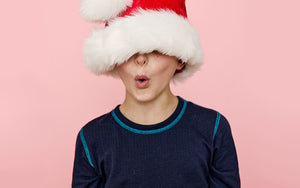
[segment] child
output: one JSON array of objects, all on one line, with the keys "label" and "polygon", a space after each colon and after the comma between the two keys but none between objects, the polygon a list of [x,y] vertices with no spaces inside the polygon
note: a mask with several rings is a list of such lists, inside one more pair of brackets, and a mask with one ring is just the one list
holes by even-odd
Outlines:
[{"label": "child", "polygon": [[202,53],[200,43],[196,32],[186,19],[185,0],[82,0],[81,12],[87,20],[100,21],[106,21],[106,27],[93,32],[90,38],[86,40],[84,51],[87,67],[97,74],[106,74],[119,77],[124,83],[126,90],[125,101],[110,112],[91,121],[81,129],[77,137],[72,184],[72,188],[93,188],[104,187],[129,188],[140,187],[144,188],[193,187],[206,187],[217,188],[228,187],[233,188],[240,187],[239,173],[236,152],[229,125],[225,117],[216,111],[199,106],[174,95],[170,89],[170,81],[182,80],[193,74],[200,66],[202,62]]}]

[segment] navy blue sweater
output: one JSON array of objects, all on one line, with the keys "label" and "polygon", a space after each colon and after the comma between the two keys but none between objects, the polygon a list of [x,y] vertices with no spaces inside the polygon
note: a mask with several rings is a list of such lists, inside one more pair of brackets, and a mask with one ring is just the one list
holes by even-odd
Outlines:
[{"label": "navy blue sweater", "polygon": [[97,188],[101,187],[114,188],[133,188],[137,187],[146,188],[180,188],[184,187],[191,188],[195,187],[200,188],[221,188],[226,187],[235,188],[240,187],[240,183],[238,165],[235,147],[228,121],[216,111],[199,106],[179,98],[179,103],[174,113],[166,120],[160,123],[153,125],[143,125],[137,124],[127,119],[120,111],[118,106],[111,112],[95,119],[91,121],[81,129],[78,135],[76,144],[72,186],[74,188]]}]

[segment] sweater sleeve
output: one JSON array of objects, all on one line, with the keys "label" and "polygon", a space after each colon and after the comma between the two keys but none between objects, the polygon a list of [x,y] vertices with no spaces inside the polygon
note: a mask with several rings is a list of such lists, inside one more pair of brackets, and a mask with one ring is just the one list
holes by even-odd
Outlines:
[{"label": "sweater sleeve", "polygon": [[73,170],[72,188],[98,188],[103,186],[101,174],[97,173],[95,168],[91,160],[90,152],[87,144],[84,137],[83,130],[82,128],[77,137],[75,150],[75,154]]},{"label": "sweater sleeve", "polygon": [[[240,183],[239,170],[237,156],[234,142],[229,124],[225,117],[221,115],[222,116],[217,117],[216,122],[216,126],[218,129],[216,132],[213,142],[213,152],[211,165],[210,172],[210,188],[240,188]],[[219,123],[219,126],[217,126],[217,123]]]}]

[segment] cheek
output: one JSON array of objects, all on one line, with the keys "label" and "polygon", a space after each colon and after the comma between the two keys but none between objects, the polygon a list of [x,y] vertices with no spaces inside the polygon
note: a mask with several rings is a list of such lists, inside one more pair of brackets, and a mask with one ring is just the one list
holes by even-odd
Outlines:
[{"label": "cheek", "polygon": [[157,73],[161,75],[162,77],[166,78],[173,77],[173,76],[175,72],[177,67],[174,64],[170,63],[166,63],[158,69]]},{"label": "cheek", "polygon": [[127,77],[128,77],[130,71],[129,70],[130,68],[127,63],[124,63],[117,68],[117,72],[121,79],[123,79]]},{"label": "cheek", "polygon": [[127,85],[129,76],[127,72],[123,69],[118,69],[117,72],[119,77],[122,81],[124,85]]}]

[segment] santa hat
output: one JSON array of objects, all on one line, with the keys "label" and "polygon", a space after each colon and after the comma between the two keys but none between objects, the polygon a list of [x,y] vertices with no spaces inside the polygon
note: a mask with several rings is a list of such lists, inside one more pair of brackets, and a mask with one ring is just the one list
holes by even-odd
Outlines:
[{"label": "santa hat", "polygon": [[167,55],[175,56],[186,64],[184,71],[175,75],[174,80],[181,80],[191,75],[198,70],[202,62],[203,55],[198,35],[196,31],[188,21],[186,11],[185,0],[81,0],[80,12],[85,19],[89,21],[102,21],[106,23],[105,29],[97,29],[93,30],[90,37],[86,39],[83,50],[85,58],[86,66],[93,72],[97,74],[108,74],[115,75],[114,67],[126,61],[133,55],[137,53],[149,53],[155,50]]}]

